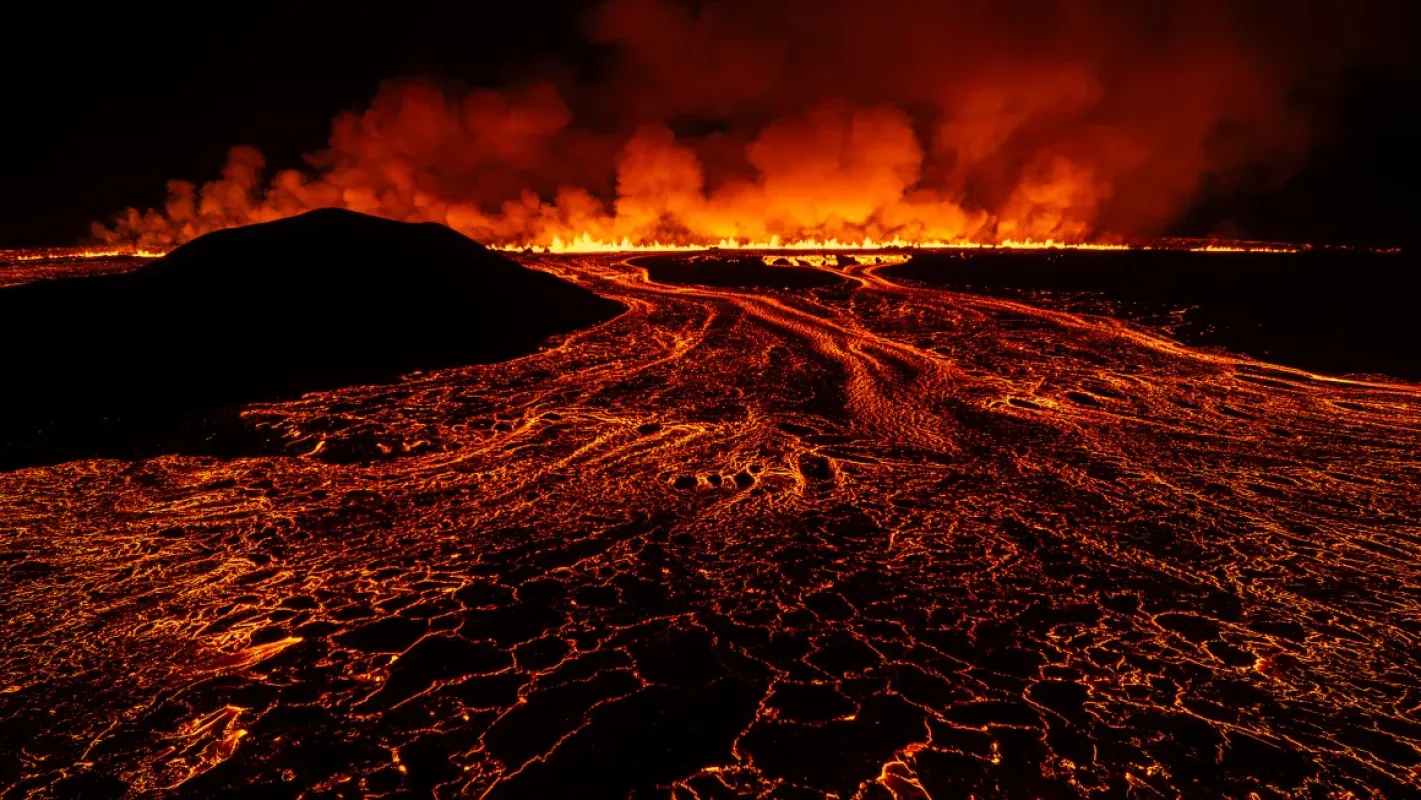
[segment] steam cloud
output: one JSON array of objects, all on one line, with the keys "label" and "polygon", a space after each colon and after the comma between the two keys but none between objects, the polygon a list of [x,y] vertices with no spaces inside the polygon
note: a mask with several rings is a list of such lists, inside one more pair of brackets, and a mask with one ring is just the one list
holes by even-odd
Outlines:
[{"label": "steam cloud", "polygon": [[554,75],[502,89],[453,89],[420,79],[386,83],[365,112],[339,115],[327,149],[307,157],[313,172],[283,171],[264,183],[262,154],[250,147],[234,147],[221,178],[200,187],[174,180],[164,210],[128,210],[111,226],[94,225],[95,236],[110,244],[166,248],[210,231],[335,206],[406,220],[442,222],[482,242],[543,245],[584,235],[606,241],[681,243],[815,239],[919,241],[1100,240],[1157,234],[1195,202],[1205,184],[1218,191],[1238,181],[1279,181],[1304,160],[1315,135],[1316,97],[1349,59],[1378,45],[1379,19],[1340,3],[1297,13],[1274,1],[1170,0],[1141,4],[1098,0],[986,0],[975,2],[808,0],[606,0],[590,13],[586,35],[617,53],[607,74],[588,81]]}]

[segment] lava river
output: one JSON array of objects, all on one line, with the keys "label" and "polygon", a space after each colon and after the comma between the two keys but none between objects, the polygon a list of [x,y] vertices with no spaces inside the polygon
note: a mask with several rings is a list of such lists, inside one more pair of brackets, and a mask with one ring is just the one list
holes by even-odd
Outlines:
[{"label": "lava river", "polygon": [[414,374],[395,385],[351,388],[246,408],[243,423],[282,445],[281,455],[80,461],[0,475],[0,794],[8,797],[771,797],[1402,797],[1421,788],[1421,386],[1347,381],[1182,346],[1136,325],[891,280],[872,262],[800,266],[826,279],[795,289],[656,283],[638,259],[607,255],[519,257],[630,306],[626,314],[513,362]]}]

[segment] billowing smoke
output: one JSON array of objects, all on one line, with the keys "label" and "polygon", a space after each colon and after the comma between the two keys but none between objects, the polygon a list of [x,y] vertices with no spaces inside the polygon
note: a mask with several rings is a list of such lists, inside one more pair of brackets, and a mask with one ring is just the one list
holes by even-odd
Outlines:
[{"label": "billowing smoke", "polygon": [[606,0],[590,13],[586,36],[617,53],[611,68],[594,80],[547,80],[499,89],[454,89],[419,79],[388,82],[364,112],[338,116],[327,148],[308,157],[310,171],[284,171],[264,180],[262,155],[248,146],[234,148],[220,179],[199,187],[175,180],[163,210],[129,211],[94,233],[107,243],[165,248],[215,229],[280,218],[311,208],[338,206],[400,219],[441,222],[487,243],[547,245],[580,237],[637,244],[822,239],[885,241],[1107,240],[1158,234],[1196,202],[1202,189],[1281,180],[1306,159],[1329,82],[1348,60],[1379,45],[1379,20],[1350,4],[1311,4],[1305,15],[1276,0],[955,0],[720,0]]}]

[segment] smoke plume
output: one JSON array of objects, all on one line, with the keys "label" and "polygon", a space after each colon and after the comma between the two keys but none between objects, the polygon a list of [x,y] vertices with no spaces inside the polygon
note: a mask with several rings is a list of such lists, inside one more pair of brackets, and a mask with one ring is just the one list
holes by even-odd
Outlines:
[{"label": "smoke plume", "polygon": [[422,79],[386,83],[365,111],[337,116],[327,148],[308,156],[309,169],[263,176],[264,158],[251,147],[235,147],[219,179],[200,186],[174,180],[164,209],[127,212],[93,232],[107,244],[167,248],[209,231],[334,206],[405,220],[442,222],[478,240],[501,245],[566,243],[579,237],[637,244],[821,239],[996,242],[1004,240],[1101,241],[1158,234],[1196,202],[1202,188],[1281,180],[1304,161],[1316,135],[1319,101],[1344,63],[1380,43],[1377,17],[1358,13],[1356,4],[1314,4],[1303,15],[1274,0],[1165,0],[1140,4],[1106,0],[720,0],[606,0],[590,12],[585,35],[616,54],[605,73],[585,80],[557,78],[496,89],[451,87]]}]

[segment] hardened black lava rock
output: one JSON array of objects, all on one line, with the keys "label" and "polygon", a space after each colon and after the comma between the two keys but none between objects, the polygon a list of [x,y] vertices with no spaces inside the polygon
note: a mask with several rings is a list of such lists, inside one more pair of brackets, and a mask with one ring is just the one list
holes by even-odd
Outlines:
[{"label": "hardened black lava rock", "polygon": [[[334,209],[202,236],[137,271],[117,275],[49,281],[0,290],[0,366],[7,383],[0,404],[0,468],[124,450],[132,432],[204,411],[347,385],[390,381],[408,371],[504,360],[533,352],[549,337],[594,325],[618,315],[625,307],[550,274],[522,266],[442,225],[402,223]],[[151,442],[151,430],[136,439]]]}]

